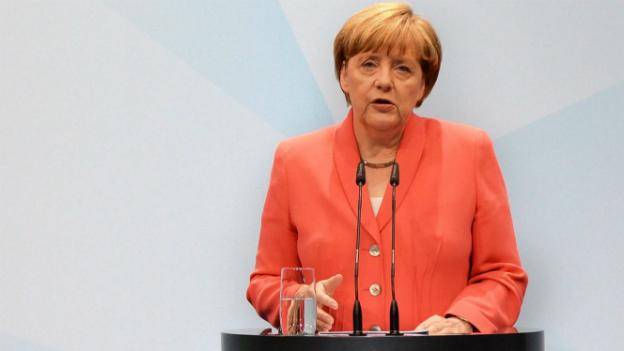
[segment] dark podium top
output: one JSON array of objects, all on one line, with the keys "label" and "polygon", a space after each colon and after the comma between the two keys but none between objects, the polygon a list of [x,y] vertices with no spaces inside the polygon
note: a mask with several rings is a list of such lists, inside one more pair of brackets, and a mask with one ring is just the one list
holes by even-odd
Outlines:
[{"label": "dark podium top", "polygon": [[239,330],[225,331],[221,333],[221,351],[280,351],[285,350],[306,351],[310,350],[339,351],[348,351],[352,350],[363,351],[381,350],[386,351],[412,351],[416,350],[431,351],[451,351],[455,350],[472,351],[544,351],[544,332],[540,330],[518,329],[513,328],[503,332],[492,334],[450,335],[440,336],[415,335],[403,336],[389,336],[381,335],[361,337],[354,337],[343,335],[285,336],[273,334],[266,330]]}]

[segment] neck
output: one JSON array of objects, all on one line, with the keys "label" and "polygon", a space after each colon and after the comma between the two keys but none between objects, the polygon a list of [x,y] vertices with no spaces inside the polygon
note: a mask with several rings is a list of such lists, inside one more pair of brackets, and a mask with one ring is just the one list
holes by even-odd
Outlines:
[{"label": "neck", "polygon": [[400,128],[389,130],[380,131],[364,127],[358,123],[354,123],[354,132],[360,153],[360,156],[365,160],[371,162],[385,162],[395,160],[403,132],[405,126],[400,126]]}]

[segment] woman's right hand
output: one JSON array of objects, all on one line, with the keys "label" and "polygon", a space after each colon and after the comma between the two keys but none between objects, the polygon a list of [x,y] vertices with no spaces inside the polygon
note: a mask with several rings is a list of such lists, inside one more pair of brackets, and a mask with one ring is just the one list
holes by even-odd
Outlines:
[{"label": "woman's right hand", "polygon": [[316,287],[317,317],[317,331],[321,332],[328,331],[333,327],[334,319],[329,313],[324,310],[324,306],[334,310],[338,310],[338,303],[332,297],[337,287],[342,283],[343,279],[342,274],[337,274],[327,279],[316,282]]}]

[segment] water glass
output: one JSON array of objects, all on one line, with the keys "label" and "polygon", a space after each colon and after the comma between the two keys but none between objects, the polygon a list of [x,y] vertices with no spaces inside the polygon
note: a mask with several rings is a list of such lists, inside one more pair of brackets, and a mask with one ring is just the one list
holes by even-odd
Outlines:
[{"label": "water glass", "polygon": [[315,276],[313,268],[301,267],[283,267],[281,271],[280,300],[280,333],[284,335],[314,335],[316,331],[316,308],[315,285]]}]

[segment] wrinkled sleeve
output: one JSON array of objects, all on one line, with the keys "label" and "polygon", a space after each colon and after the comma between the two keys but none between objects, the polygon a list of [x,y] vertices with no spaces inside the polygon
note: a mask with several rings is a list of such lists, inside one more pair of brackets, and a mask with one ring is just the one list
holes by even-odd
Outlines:
[{"label": "wrinkled sleeve", "polygon": [[288,188],[288,177],[284,159],[285,153],[283,145],[279,145],[275,153],[269,186],[262,215],[259,241],[257,250],[255,267],[250,277],[250,281],[247,291],[247,299],[254,307],[260,316],[276,327],[279,325],[279,305],[280,273],[282,267],[295,267],[300,266],[297,251],[297,234],[295,226],[291,222],[290,214]]},{"label": "wrinkled sleeve", "polygon": [[472,245],[471,266],[468,284],[454,300],[446,314],[460,317],[468,321],[481,333],[490,333],[505,328],[513,326],[518,317],[528,281],[527,274],[522,268],[517,248],[508,199],[502,174],[495,155],[492,143],[488,136],[482,131],[476,144],[475,159],[475,170],[476,205],[472,228]]}]

